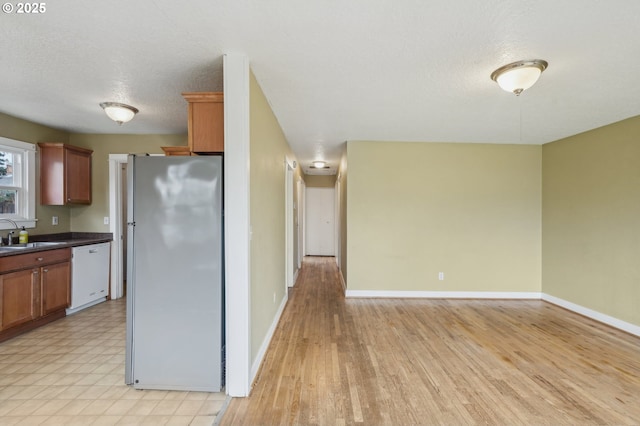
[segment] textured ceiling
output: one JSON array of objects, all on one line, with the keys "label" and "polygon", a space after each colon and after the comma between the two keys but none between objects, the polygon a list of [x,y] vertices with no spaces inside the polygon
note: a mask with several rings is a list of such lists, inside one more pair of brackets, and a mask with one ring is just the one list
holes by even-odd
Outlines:
[{"label": "textured ceiling", "polygon": [[[239,0],[145,1],[113,0],[102,2],[69,0],[46,3],[46,12],[38,15],[3,13],[0,17],[0,112],[54,127],[84,133],[186,133],[186,105],[181,92],[222,90],[222,54],[245,53],[300,163],[306,167],[314,159],[329,160],[333,172],[346,140],[372,140],[542,144],[640,114],[640,36],[640,3],[636,0],[597,1],[593,0],[451,0],[447,1],[401,0]],[[537,84],[518,98],[499,89],[489,76],[495,68],[518,59],[546,59],[550,65]],[[117,100],[140,108],[139,116],[121,128],[106,118],[98,103]]]}]

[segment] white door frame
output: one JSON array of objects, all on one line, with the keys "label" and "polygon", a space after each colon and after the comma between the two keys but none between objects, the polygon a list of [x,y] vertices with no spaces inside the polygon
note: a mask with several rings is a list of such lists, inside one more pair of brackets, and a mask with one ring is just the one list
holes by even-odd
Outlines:
[{"label": "white door frame", "polygon": [[124,182],[122,182],[121,165],[127,162],[128,154],[109,154],[109,206],[110,228],[113,238],[111,246],[111,256],[110,293],[112,299],[117,299],[123,297],[124,293],[123,283],[126,272],[123,269],[123,237],[119,230],[126,233],[126,227],[121,226],[126,222],[126,218],[122,214],[122,206],[123,202],[121,189]]},{"label": "white door frame", "polygon": [[335,236],[334,241],[335,247],[334,251],[335,253],[335,257],[338,268],[340,268],[341,264],[341,247],[340,238],[341,232],[340,213],[341,205],[340,207],[341,194],[340,175],[338,175],[335,184],[335,195],[334,210],[335,208],[334,217],[334,226]]},{"label": "white door frame", "polygon": [[301,178],[298,179],[297,195],[297,199],[298,207],[297,211],[298,215],[298,225],[297,229],[298,245],[298,254],[297,263],[298,271],[302,266],[302,261],[304,257],[305,251],[305,241],[304,237],[305,231],[305,200],[306,186],[304,180]]},{"label": "white door frame", "polygon": [[293,173],[294,167],[288,158],[285,157],[285,215],[286,219],[285,226],[285,236],[286,246],[285,261],[286,275],[285,292],[294,285],[294,273],[293,269],[294,261],[294,235],[293,228],[294,224],[293,219]]}]

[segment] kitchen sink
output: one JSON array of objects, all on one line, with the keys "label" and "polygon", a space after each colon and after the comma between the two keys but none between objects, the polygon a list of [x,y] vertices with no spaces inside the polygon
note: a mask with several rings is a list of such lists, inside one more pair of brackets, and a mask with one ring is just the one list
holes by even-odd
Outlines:
[{"label": "kitchen sink", "polygon": [[8,246],[4,246],[0,247],[0,250],[19,250],[23,249],[36,248],[48,247],[65,244],[67,243],[63,242],[31,242],[29,243],[15,244]]}]

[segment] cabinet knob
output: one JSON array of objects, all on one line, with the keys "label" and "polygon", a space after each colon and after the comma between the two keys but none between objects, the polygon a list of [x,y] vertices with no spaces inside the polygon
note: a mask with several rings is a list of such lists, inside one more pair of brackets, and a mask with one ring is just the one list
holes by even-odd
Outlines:
[{"label": "cabinet knob", "polygon": [[45,273],[48,272],[48,269],[43,269],[44,274]]},{"label": "cabinet knob", "polygon": [[42,257],[38,257],[37,259],[36,257],[36,261],[41,261],[44,259]]}]

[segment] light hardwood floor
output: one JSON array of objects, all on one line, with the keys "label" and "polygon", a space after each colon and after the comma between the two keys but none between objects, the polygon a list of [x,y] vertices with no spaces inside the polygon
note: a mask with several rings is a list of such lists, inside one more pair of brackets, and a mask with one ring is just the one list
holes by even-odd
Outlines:
[{"label": "light hardwood floor", "polygon": [[345,299],[340,288],[338,274],[333,258],[306,258],[294,291],[283,314],[249,398],[232,400],[222,419],[221,425],[274,425],[278,424],[317,425],[364,424],[369,425],[490,424],[509,425],[612,424],[640,424],[640,339],[541,301],[501,300],[413,300]]}]

